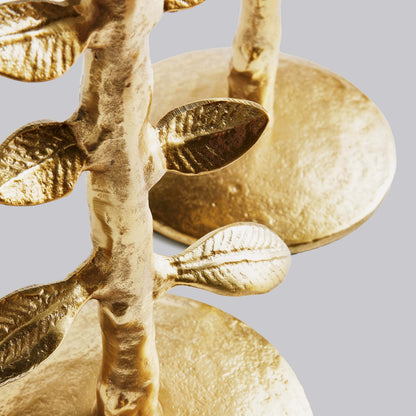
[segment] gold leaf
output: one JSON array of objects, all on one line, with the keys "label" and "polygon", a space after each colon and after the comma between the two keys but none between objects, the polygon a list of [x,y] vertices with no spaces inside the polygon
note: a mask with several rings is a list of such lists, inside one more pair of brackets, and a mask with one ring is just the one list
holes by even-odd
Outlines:
[{"label": "gold leaf", "polygon": [[164,10],[167,12],[174,12],[179,10],[193,7],[200,4],[204,2],[206,0],[165,0],[164,3]]},{"label": "gold leaf", "polygon": [[195,174],[214,170],[225,166],[240,157],[256,142],[263,132],[269,120],[268,115],[262,107],[254,102],[224,98],[197,102],[175,109],[162,118],[158,124],[159,137],[166,159],[168,169],[187,174]]},{"label": "gold leaf", "polygon": [[155,256],[156,280],[155,294],[165,291],[174,285],[186,285],[204,289],[223,295],[240,296],[264,293],[268,292],[282,282],[290,265],[290,252],[284,242],[275,234],[263,225],[252,223],[240,223],[224,227],[209,234],[192,245],[180,255],[169,257]]},{"label": "gold leaf", "polygon": [[79,309],[89,298],[87,291],[78,283],[74,280],[67,280],[60,283],[29,288],[13,293],[0,300],[0,385],[23,375],[49,357],[62,341]]},{"label": "gold leaf", "polygon": [[86,156],[78,147],[73,134],[69,126],[63,123],[39,123],[26,126],[13,134],[0,146],[0,203],[11,205],[33,205],[48,202],[64,196],[72,190],[84,166]]},{"label": "gold leaf", "polygon": [[19,80],[34,82],[54,79],[64,74],[74,63],[85,47],[90,33],[93,20],[92,7],[72,6],[64,6],[50,3],[33,1],[35,2],[25,2],[7,3],[0,6],[0,74]]}]

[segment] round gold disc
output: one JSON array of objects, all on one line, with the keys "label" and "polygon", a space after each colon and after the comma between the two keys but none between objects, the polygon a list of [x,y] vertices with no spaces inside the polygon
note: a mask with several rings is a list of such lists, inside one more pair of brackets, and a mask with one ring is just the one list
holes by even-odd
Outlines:
[{"label": "round gold disc", "polygon": [[[240,221],[255,221],[268,226],[284,240],[293,253],[305,251],[331,242],[347,234],[366,220],[382,201],[392,181],[396,163],[394,142],[388,123],[373,102],[346,80],[326,69],[302,59],[281,54],[277,77],[274,122],[270,129],[248,153],[228,167],[212,173],[198,176],[187,176],[168,172],[151,191],[150,200],[156,231],[187,244],[221,226]],[[155,88],[152,109],[152,120],[155,124],[163,115],[174,108],[197,100],[228,95],[227,78],[231,53],[229,49],[216,49],[190,53],[171,58],[154,65]]]},{"label": "round gold disc", "polygon": [[[181,297],[166,295],[155,304],[156,335],[160,364],[161,385],[159,398],[163,416],[312,416],[311,410],[302,388],[293,371],[272,345],[246,325],[235,318],[213,307]],[[101,362],[101,338],[95,302],[90,302],[84,307],[63,343],[51,357],[23,378],[0,387],[0,416],[43,416],[47,415],[66,416],[91,416],[96,394],[96,384]]]}]

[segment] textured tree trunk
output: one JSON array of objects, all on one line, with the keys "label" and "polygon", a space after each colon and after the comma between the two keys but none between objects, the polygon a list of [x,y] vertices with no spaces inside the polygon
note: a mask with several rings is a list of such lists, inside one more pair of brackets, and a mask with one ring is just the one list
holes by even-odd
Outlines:
[{"label": "textured tree trunk", "polygon": [[162,1],[138,1],[128,0],[124,3],[105,0],[99,5],[103,28],[92,40],[86,56],[83,95],[78,119],[84,145],[91,153],[88,193],[93,246],[104,254],[99,265],[108,276],[105,288],[97,293],[100,304],[100,318],[103,342],[103,362],[97,394],[97,411],[99,415],[114,416],[153,415],[157,413],[159,379],[153,316],[152,218],[148,205],[148,192],[152,179],[147,161],[150,148],[159,148],[156,135],[148,120],[152,91],[152,76],[148,44],[148,33],[161,16],[163,9]]},{"label": "textured tree trunk", "polygon": [[273,115],[274,92],[281,36],[280,0],[242,0],[242,6],[239,24],[233,45],[232,68],[229,77],[229,91],[231,97],[248,99],[260,103]]}]

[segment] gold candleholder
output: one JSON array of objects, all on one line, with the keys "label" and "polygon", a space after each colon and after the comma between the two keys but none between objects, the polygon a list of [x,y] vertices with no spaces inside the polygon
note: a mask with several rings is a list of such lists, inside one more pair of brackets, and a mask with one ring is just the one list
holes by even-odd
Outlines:
[{"label": "gold candleholder", "polygon": [[[214,98],[172,108],[155,125],[149,121],[152,93],[152,69],[149,58],[148,34],[164,12],[197,5],[198,1],[127,0],[123,2],[108,0],[71,0],[67,2],[13,2],[0,4],[0,74],[19,80],[34,82],[51,80],[63,74],[85,50],[85,69],[80,108],[65,122],[42,121],[25,126],[6,139],[0,147],[0,203],[23,206],[46,203],[69,194],[83,171],[88,171],[88,193],[93,251],[89,258],[66,279],[53,284],[31,287],[12,293],[0,301],[0,415],[101,415],[105,416],[168,415],[275,415],[309,416],[311,411],[302,389],[293,372],[272,346],[241,322],[207,305],[165,294],[172,286],[185,285],[206,289],[222,295],[238,296],[264,293],[276,287],[286,275],[290,261],[290,252],[282,240],[263,225],[239,222],[213,231],[180,254],[170,257],[158,256],[152,252],[152,218],[148,204],[148,192],[168,169],[183,175],[202,175],[232,163],[252,147],[265,129],[270,117],[261,106],[251,101],[226,98]],[[98,312],[91,301],[98,303]]]}]

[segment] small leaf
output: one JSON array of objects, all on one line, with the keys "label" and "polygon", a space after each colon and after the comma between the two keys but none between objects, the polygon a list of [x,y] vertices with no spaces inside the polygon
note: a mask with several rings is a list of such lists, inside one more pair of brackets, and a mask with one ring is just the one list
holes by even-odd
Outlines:
[{"label": "small leaf", "polygon": [[156,280],[155,295],[166,290],[175,285],[186,285],[205,289],[222,295],[241,296],[268,292],[282,282],[288,270],[290,263],[290,252],[284,242],[275,234],[266,227],[258,224],[250,223],[240,223],[222,228],[209,234],[192,245],[180,255],[169,257],[155,256]]},{"label": "small leaf", "polygon": [[222,167],[232,162],[241,156],[256,142],[263,132],[268,122],[268,116],[264,109],[256,103],[248,101],[231,99],[212,99],[214,100],[196,102],[176,109],[167,114],[158,124],[159,137],[167,162],[167,169],[187,174],[195,174],[214,170]]},{"label": "small leaf", "polygon": [[9,137],[0,147],[0,203],[11,205],[33,205],[48,202],[64,196],[72,190],[84,166],[86,156],[78,147],[72,131],[69,126],[63,123],[39,123],[26,126]]},{"label": "small leaf", "polygon": [[87,292],[80,284],[73,280],[69,280],[54,284],[29,288],[11,294],[0,300],[0,385],[23,375],[49,357],[62,341],[79,309],[88,300],[89,296]]},{"label": "small leaf", "polygon": [[165,0],[164,3],[164,8],[165,12],[174,12],[179,10],[193,7],[199,4],[204,2],[206,0]]},{"label": "small leaf", "polygon": [[75,62],[85,47],[90,34],[94,14],[91,6],[83,7],[82,3],[76,6],[66,6],[50,3],[33,1],[8,3],[0,6],[0,74],[19,80],[34,82],[54,79],[64,74]]}]

